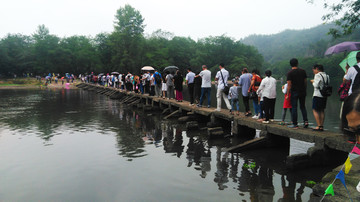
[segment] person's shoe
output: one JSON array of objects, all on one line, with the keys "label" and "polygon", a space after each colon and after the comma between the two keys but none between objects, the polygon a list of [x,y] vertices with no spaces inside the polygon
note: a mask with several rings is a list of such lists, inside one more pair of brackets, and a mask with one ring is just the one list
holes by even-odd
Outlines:
[{"label": "person's shoe", "polygon": [[314,131],[324,131],[323,126],[318,126],[318,127],[311,129]]},{"label": "person's shoe", "polygon": [[305,121],[304,124],[304,128],[308,128],[309,126],[309,125],[308,121]]},{"label": "person's shoe", "polygon": [[255,115],[251,118],[256,119],[260,118],[259,117],[258,115]]},{"label": "person's shoe", "polygon": [[269,124],[271,122],[267,121],[262,121],[263,124]]},{"label": "person's shoe", "polygon": [[252,115],[251,111],[250,113],[246,112],[248,113],[244,113],[246,114],[244,115],[248,117]]},{"label": "person's shoe", "polygon": [[202,107],[202,105],[198,104],[197,103],[197,107]]},{"label": "person's shoe", "polygon": [[208,105],[207,108],[210,108],[212,106]]},{"label": "person's shoe", "polygon": [[288,125],[287,127],[289,128],[298,129],[300,127],[297,125]]},{"label": "person's shoe", "polygon": [[213,111],[221,111],[221,109],[216,109]]},{"label": "person's shoe", "polygon": [[272,122],[276,121],[273,119],[268,120],[271,122]]}]

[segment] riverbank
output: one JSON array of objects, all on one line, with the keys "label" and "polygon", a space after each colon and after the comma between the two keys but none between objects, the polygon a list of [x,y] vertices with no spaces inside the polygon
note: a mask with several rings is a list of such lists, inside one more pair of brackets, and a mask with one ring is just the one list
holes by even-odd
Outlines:
[{"label": "riverbank", "polygon": [[34,78],[18,78],[16,79],[1,79],[0,82],[0,89],[41,89],[45,88],[56,89],[60,89],[64,88],[71,89],[77,89],[76,85],[80,81],[74,81],[74,83],[66,83],[62,84],[61,82],[55,83],[54,81],[50,84],[46,84],[44,80],[39,81]]}]

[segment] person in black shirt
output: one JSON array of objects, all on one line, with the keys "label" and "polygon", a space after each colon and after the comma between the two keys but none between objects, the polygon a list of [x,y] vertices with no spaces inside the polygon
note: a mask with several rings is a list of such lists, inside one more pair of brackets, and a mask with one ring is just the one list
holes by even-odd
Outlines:
[{"label": "person in black shirt", "polygon": [[[287,92],[285,96],[285,99],[289,99],[291,100],[292,110],[292,119],[293,125],[288,127],[293,128],[298,128],[297,113],[297,104],[299,99],[300,105],[300,109],[302,113],[304,124],[304,128],[307,128],[309,124],[308,123],[307,113],[305,105],[306,92],[307,86],[307,76],[305,70],[298,68],[298,59],[294,58],[290,60],[290,64],[292,68],[288,73],[287,76],[287,81],[288,85]],[[291,96],[288,95],[291,93]]]}]

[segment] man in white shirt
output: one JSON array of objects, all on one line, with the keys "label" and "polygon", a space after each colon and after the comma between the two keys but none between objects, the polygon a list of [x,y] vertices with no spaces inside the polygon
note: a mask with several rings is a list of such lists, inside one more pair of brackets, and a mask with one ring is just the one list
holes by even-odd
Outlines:
[{"label": "man in white shirt", "polygon": [[229,75],[229,73],[225,68],[223,63],[222,63],[219,65],[220,71],[218,71],[216,75],[215,80],[218,81],[217,92],[216,96],[217,98],[217,106],[216,111],[220,111],[221,109],[221,96],[222,96],[228,109],[231,110],[231,106],[229,102],[228,97],[223,91],[225,87],[225,86],[229,85],[227,83]]},{"label": "man in white shirt", "polygon": [[188,86],[189,95],[190,99],[190,105],[194,105],[194,84],[195,72],[194,74],[191,70],[191,68],[189,68],[187,69],[188,73],[186,75],[186,83]]},{"label": "man in white shirt", "polygon": [[[349,68],[347,71],[347,72],[344,77],[344,83],[347,80],[351,80],[352,82],[348,93],[349,97],[354,91],[359,90],[358,87],[359,81],[358,81],[360,78],[357,80],[356,79],[358,72],[360,65],[360,52],[358,52],[356,56],[357,61],[357,65],[354,66]],[[355,83],[355,87],[353,90],[354,82]],[[355,81],[356,80],[356,83]]]},{"label": "man in white shirt", "polygon": [[196,106],[201,107],[204,99],[205,94],[207,97],[208,108],[210,108],[211,100],[211,72],[208,70],[206,65],[202,65],[202,69],[204,69],[199,73],[198,77],[199,76],[202,78],[201,91],[200,101],[198,105]]}]

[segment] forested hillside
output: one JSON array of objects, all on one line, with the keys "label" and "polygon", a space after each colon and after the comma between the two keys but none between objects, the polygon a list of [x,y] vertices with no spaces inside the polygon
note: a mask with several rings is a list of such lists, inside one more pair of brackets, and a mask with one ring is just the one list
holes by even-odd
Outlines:
[{"label": "forested hillside", "polygon": [[252,35],[241,40],[244,44],[255,46],[264,57],[265,62],[273,63],[293,57],[321,57],[324,53],[327,48],[334,44],[347,40],[360,40],[360,34],[359,29],[355,30],[355,31],[352,35],[334,40],[329,34],[328,36],[329,29],[335,26],[332,24],[323,24],[325,25],[320,25],[313,28],[301,30],[286,30],[280,33],[271,35]]},{"label": "forested hillside", "polygon": [[335,26],[332,24],[323,24],[325,25],[320,25],[313,28],[301,30],[286,30],[280,33],[271,35],[252,35],[241,40],[244,44],[255,46],[263,56],[265,61],[264,69],[271,69],[277,78],[284,77],[289,70],[289,60],[294,57],[299,59],[300,65],[303,68],[307,71],[308,75],[312,76],[311,68],[316,63],[324,65],[327,73],[332,77],[338,80],[342,77],[344,73],[338,65],[345,56],[344,53],[327,56],[323,56],[326,49],[335,44],[345,41],[360,41],[360,29],[356,29],[352,34],[341,38],[333,39],[328,33],[330,28]]}]

